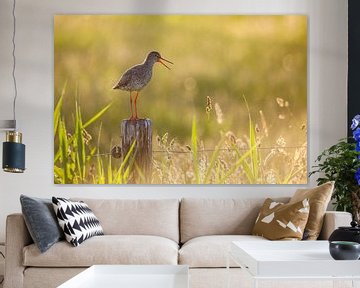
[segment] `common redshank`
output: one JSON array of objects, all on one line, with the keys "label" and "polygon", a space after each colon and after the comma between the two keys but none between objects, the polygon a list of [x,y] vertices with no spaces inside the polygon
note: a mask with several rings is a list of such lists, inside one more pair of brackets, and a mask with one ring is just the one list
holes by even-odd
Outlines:
[{"label": "common redshank", "polygon": [[[131,116],[129,120],[135,120],[139,119],[137,113],[137,100],[139,93],[149,82],[151,80],[153,67],[156,62],[163,64],[166,68],[170,69],[163,61],[173,64],[172,62],[161,57],[160,53],[156,51],[151,51],[147,56],[143,63],[134,66],[125,71],[125,72],[115,86],[113,86],[113,89],[118,89],[128,91],[130,92],[130,96]],[[134,107],[132,106],[134,102]]]}]

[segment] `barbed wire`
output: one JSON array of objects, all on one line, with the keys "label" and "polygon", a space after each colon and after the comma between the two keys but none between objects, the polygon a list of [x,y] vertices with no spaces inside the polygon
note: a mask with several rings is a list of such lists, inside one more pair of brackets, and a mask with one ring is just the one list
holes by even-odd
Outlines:
[{"label": "barbed wire", "polygon": [[[197,153],[206,153],[216,151],[226,151],[230,152],[235,151],[248,151],[252,149],[248,148],[236,148],[238,149],[232,148],[221,148],[219,149],[203,149],[197,150]],[[287,147],[279,146],[271,146],[269,147],[257,147],[258,150],[263,150],[284,149],[305,149],[308,147],[306,146],[285,146]],[[188,151],[180,150],[152,150],[153,153],[164,153],[183,154],[188,154],[193,152],[189,149]],[[92,156],[92,157],[96,157],[112,155],[112,152],[108,152],[104,153],[100,153],[93,155]]]}]

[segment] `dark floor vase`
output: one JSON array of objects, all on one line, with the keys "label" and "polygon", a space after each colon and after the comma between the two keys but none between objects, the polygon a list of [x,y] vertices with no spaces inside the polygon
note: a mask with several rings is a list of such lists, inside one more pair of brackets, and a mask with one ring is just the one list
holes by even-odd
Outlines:
[{"label": "dark floor vase", "polygon": [[345,241],[356,242],[360,244],[360,227],[355,221],[351,221],[351,226],[347,227],[340,227],[337,229],[333,231],[329,238],[329,241]]}]

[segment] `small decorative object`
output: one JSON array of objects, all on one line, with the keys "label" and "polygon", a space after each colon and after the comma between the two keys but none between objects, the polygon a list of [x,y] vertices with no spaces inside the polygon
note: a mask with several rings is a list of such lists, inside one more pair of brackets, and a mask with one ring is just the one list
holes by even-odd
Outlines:
[{"label": "small decorative object", "polygon": [[360,244],[356,242],[340,241],[332,241],[329,246],[329,250],[332,257],[336,260],[358,260],[360,256]]},{"label": "small decorative object", "polygon": [[353,219],[359,223],[360,219],[360,135],[360,115],[356,115],[352,121],[351,129],[353,130],[353,136],[348,139],[341,139],[338,143],[323,151],[316,160],[319,165],[313,166],[314,170],[310,172],[309,176],[316,173],[321,173],[316,183],[321,184],[331,181],[335,181],[334,192],[332,196],[337,211],[347,211],[352,213]]},{"label": "small decorative object", "polygon": [[356,242],[360,244],[360,227],[356,221],[353,221],[349,224],[352,226],[348,227],[344,226],[337,229],[333,231],[334,232],[330,235],[329,240],[330,242],[335,241],[347,241]]}]

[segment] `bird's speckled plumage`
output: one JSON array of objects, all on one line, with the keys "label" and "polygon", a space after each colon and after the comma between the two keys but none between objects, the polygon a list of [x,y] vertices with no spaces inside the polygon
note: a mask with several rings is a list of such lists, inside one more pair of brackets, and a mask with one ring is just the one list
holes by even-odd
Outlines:
[{"label": "bird's speckled plumage", "polygon": [[152,74],[153,65],[158,61],[159,57],[161,57],[159,53],[155,51],[149,53],[143,63],[134,66],[125,71],[125,72],[121,77],[117,84],[112,89],[119,89],[127,91],[139,91],[145,87],[149,82],[151,80]]},{"label": "bird's speckled plumage", "polygon": [[[130,100],[131,114],[130,120],[137,120],[137,100],[139,92],[150,82],[152,75],[152,70],[155,63],[159,62],[169,69],[170,69],[163,61],[173,64],[173,63],[161,57],[160,53],[156,51],[151,51],[147,56],[143,63],[134,66],[125,71],[125,72],[120,78],[116,85],[113,86],[113,89],[118,89],[128,91],[130,91]],[[132,92],[136,92],[134,97],[132,97]],[[132,106],[134,102],[134,107]]]}]

